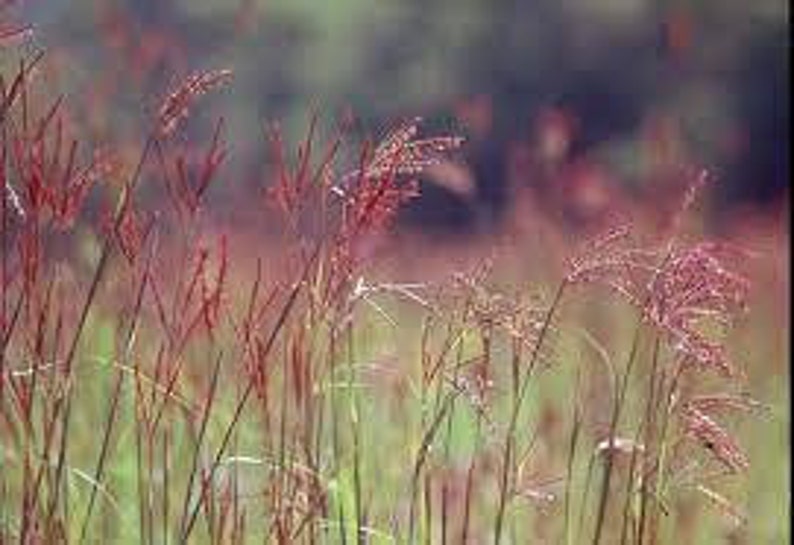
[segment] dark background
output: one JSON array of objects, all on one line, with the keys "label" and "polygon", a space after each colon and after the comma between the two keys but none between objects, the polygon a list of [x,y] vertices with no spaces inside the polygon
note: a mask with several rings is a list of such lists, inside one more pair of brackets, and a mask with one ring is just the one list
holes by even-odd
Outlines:
[{"label": "dark background", "polygon": [[[234,151],[231,169],[241,179],[229,195],[244,193],[250,172],[262,161],[262,122],[279,120],[293,142],[304,132],[311,108],[321,111],[327,130],[348,110],[355,114],[360,132],[378,131],[396,119],[423,114],[429,128],[466,133],[471,138],[465,157],[477,187],[476,208],[497,219],[509,202],[509,169],[523,147],[535,144],[551,111],[566,122],[564,163],[594,162],[610,174],[611,183],[631,193],[658,182],[659,158],[647,156],[648,141],[660,140],[668,164],[706,166],[717,180],[717,207],[775,207],[787,200],[789,172],[788,3],[783,0],[714,0],[657,2],[637,0],[567,1],[417,0],[386,1],[366,0],[185,0],[168,2],[160,0],[13,1],[11,11],[37,26],[36,43],[58,54],[60,85],[71,94],[88,99],[89,132],[95,139],[132,137],[155,105],[151,100],[192,70],[229,66],[236,72],[233,88],[212,102],[188,131],[188,139],[206,134],[213,116],[225,115]],[[436,203],[415,213],[422,222],[466,224],[476,212],[460,206],[443,190],[431,187],[426,201]]]}]

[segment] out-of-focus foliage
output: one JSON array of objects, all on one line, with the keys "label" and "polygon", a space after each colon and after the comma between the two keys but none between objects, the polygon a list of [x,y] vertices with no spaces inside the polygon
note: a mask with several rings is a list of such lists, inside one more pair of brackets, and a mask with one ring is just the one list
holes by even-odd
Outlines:
[{"label": "out-of-focus foliage", "polygon": [[366,128],[382,125],[383,120],[418,114],[447,123],[475,100],[489,100],[488,149],[474,146],[470,158],[482,198],[499,208],[505,199],[505,171],[509,146],[533,139],[544,110],[561,109],[576,122],[568,158],[596,157],[625,188],[654,182],[644,149],[647,139],[662,139],[669,161],[705,165],[721,179],[721,199],[775,200],[789,183],[788,6],[783,0],[756,2],[713,0],[656,3],[646,0],[565,1],[417,0],[386,2],[367,0],[177,0],[77,0],[69,2],[22,2],[21,15],[39,26],[48,46],[62,52],[63,74],[73,92],[117,93],[127,97],[128,110],[101,111],[105,121],[94,120],[95,129],[137,121],[141,97],[168,84],[177,75],[199,66],[228,66],[236,70],[235,86],[218,108],[227,116],[229,131],[248,163],[260,150],[261,121],[279,119],[290,136],[302,132],[312,103],[330,117],[351,109]]}]

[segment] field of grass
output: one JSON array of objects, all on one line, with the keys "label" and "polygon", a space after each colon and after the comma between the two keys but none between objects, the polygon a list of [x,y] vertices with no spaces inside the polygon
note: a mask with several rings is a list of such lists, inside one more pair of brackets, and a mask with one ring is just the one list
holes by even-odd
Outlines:
[{"label": "field of grass", "polygon": [[208,142],[189,149],[178,136],[205,95],[233,84],[228,70],[197,72],[172,89],[148,120],[150,129],[134,152],[72,143],[68,104],[36,77],[45,57],[14,52],[17,64],[4,62],[0,92],[0,180],[2,184],[2,284],[0,383],[0,543],[326,543],[777,544],[789,541],[788,226],[773,218],[738,218],[729,236],[706,236],[701,201],[711,191],[708,173],[693,172],[663,228],[644,218],[654,203],[632,205],[630,221],[575,238],[542,216],[493,234],[441,246],[420,233],[392,234],[400,207],[422,191],[415,178],[467,145],[454,135],[425,135],[418,119],[398,123],[370,142],[351,143],[344,123],[329,132],[312,116],[303,142],[284,142],[275,126],[265,135],[273,166],[249,206],[257,208],[252,220],[225,222],[212,215],[211,186],[222,184],[227,149],[222,119]]}]

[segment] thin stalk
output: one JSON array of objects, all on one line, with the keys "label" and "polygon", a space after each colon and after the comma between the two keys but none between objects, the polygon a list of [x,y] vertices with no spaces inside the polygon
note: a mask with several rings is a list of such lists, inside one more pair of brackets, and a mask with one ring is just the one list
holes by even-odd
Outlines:
[{"label": "thin stalk", "polygon": [[163,545],[168,545],[169,539],[169,523],[170,519],[169,515],[170,507],[170,489],[169,452],[170,428],[164,428],[162,436],[162,457],[163,479],[162,522],[161,520],[162,536],[162,541]]},{"label": "thin stalk", "polygon": [[583,543],[581,538],[584,527],[587,503],[589,498],[591,486],[593,478],[595,463],[597,454],[594,451],[589,458],[585,479],[584,489],[582,493],[581,507],[579,513],[577,525],[576,538],[573,543]]},{"label": "thin stalk", "polygon": [[[638,426],[637,430],[633,439],[634,442],[630,459],[629,472],[626,484],[625,498],[624,502],[622,515],[623,517],[621,531],[620,544],[625,545],[628,537],[628,530],[632,512],[632,503],[636,504],[636,494],[642,494],[642,483],[643,475],[642,468],[638,471],[637,465],[639,461],[644,454],[640,454],[639,444],[639,440],[644,431],[645,422],[641,422]],[[639,479],[638,485],[635,490],[635,479]]]},{"label": "thin stalk", "polygon": [[134,395],[135,429],[136,484],[137,488],[139,519],[138,530],[140,543],[152,543],[145,539],[146,533],[146,529],[148,497],[148,488],[145,479],[145,461],[143,441],[143,410],[141,405],[143,394],[136,374],[135,390]]},{"label": "thin stalk", "polygon": [[571,433],[568,451],[567,462],[567,477],[564,494],[565,498],[564,503],[564,523],[563,525],[566,545],[573,545],[570,521],[572,516],[572,496],[571,492],[573,480],[573,472],[577,446],[581,429],[581,419],[580,408],[578,403],[579,377],[577,372],[576,388],[575,391],[574,404],[573,427]]},{"label": "thin stalk", "polygon": [[415,526],[416,510],[415,506],[419,490],[419,482],[422,470],[431,446],[440,427],[453,405],[454,401],[458,394],[457,390],[447,394],[443,404],[431,423],[430,427],[426,431],[423,438],[415,459],[415,463],[412,475],[411,486],[411,498],[409,520],[409,531],[408,536],[409,542],[413,542],[413,537]]},{"label": "thin stalk", "polygon": [[[180,526],[180,542],[186,541],[188,529],[185,524],[192,494],[192,490],[199,468],[199,461],[200,455],[206,434],[207,427],[214,402],[216,394],[221,362],[224,354],[220,352],[216,359],[211,379],[208,393],[199,428],[199,430],[193,450],[193,456],[185,493],[181,519],[183,522]],[[200,493],[197,502],[196,512],[199,507],[205,500],[205,486],[202,484]]]},{"label": "thin stalk", "polygon": [[637,323],[625,371],[622,377],[620,387],[614,400],[608,438],[609,443],[606,453],[605,467],[601,486],[595,531],[592,543],[598,545],[602,535],[606,514],[606,510],[610,497],[609,491],[614,465],[614,456],[613,447],[614,439],[628,387],[629,380],[639,348],[642,328],[642,318]]},{"label": "thin stalk", "polygon": [[[448,541],[448,523],[447,523],[449,504],[449,492],[448,481],[445,477],[442,481],[441,494],[441,545],[446,545]],[[451,453],[451,440],[454,428],[455,401],[453,400],[447,420],[447,425],[444,442],[444,459],[447,465],[450,465]],[[456,359],[452,377],[453,383],[457,383],[459,376],[460,365],[462,358],[462,346],[459,342],[456,354]]]},{"label": "thin stalk", "polygon": [[102,438],[100,450],[93,476],[93,481],[94,485],[92,486],[88,504],[81,524],[80,537],[78,543],[83,544],[86,538],[89,523],[95,502],[97,493],[102,477],[109,450],[110,442],[115,422],[116,422],[119,403],[121,396],[121,391],[124,381],[124,372],[118,369],[116,378],[110,398],[110,405],[107,413],[107,417]]},{"label": "thin stalk", "polygon": [[[332,452],[334,460],[334,472],[338,477],[341,472],[342,463],[341,456],[341,442],[339,436],[339,430],[338,411],[336,405],[336,388],[332,387],[329,390],[329,396]],[[331,334],[329,338],[328,363],[328,374],[332,384],[336,376],[336,365],[337,343],[335,334]],[[344,509],[343,503],[341,497],[337,496],[336,506],[337,528],[339,531],[339,537],[341,545],[346,545],[347,539],[345,526]]]},{"label": "thin stalk", "polygon": [[[93,482],[97,484],[101,482],[112,433],[116,418],[124,377],[123,369],[119,369],[117,377],[111,396],[109,409],[99,455],[93,477]],[[124,359],[123,363],[125,366],[131,350],[141,311],[145,289],[147,284],[147,274],[143,274],[137,294],[133,314],[124,341]],[[96,499],[97,486],[93,486],[82,524],[79,543],[83,543],[86,537],[88,525]],[[144,270],[148,271],[148,264]]]},{"label": "thin stalk", "polygon": [[[678,380],[680,376],[681,368],[676,373],[670,380],[670,386],[665,397],[666,406],[663,412],[664,418],[659,439],[659,455],[656,463],[655,476],[654,498],[656,505],[661,505],[664,494],[666,490],[665,470],[667,465],[667,460],[669,445],[667,441],[667,435],[669,428],[669,424],[674,402],[674,397],[678,387]],[[650,542],[652,545],[656,543],[658,531],[658,510],[654,510],[649,521],[650,527]]]},{"label": "thin stalk", "polygon": [[[301,275],[289,295],[264,346],[262,353],[263,358],[268,357],[296,302],[307,277],[319,254],[322,247],[322,241],[319,241],[313,253],[307,261]],[[234,431],[240,419],[254,388],[254,381],[249,379],[238,402],[230,422],[227,426],[223,438],[209,469],[208,482],[212,481],[226,449],[231,440]],[[194,507],[188,518],[180,543],[185,543],[195,523],[200,507],[200,503]]]},{"label": "thin stalk", "polygon": [[[76,328],[63,363],[64,371],[68,377],[71,372],[72,364],[86,324],[89,312],[93,304],[114,248],[113,236],[108,236],[105,240],[99,260],[95,268],[92,279],[78,318]],[[70,383],[67,379],[64,395],[66,399],[61,421],[61,440],[58,451],[54,490],[48,511],[48,519],[52,518],[60,500],[60,492],[67,456],[68,443],[66,439],[69,434],[69,425],[71,418],[71,388]],[[151,134],[147,139],[132,177],[125,183],[118,201],[111,232],[115,234],[120,226],[131,195],[139,179],[154,138]],[[64,517],[68,514],[67,498],[64,496]]]},{"label": "thin stalk", "polygon": [[424,545],[431,545],[432,533],[432,498],[431,477],[430,473],[425,473],[424,478]]},{"label": "thin stalk", "polygon": [[502,455],[502,469],[500,477],[498,502],[494,530],[494,545],[499,545],[502,534],[505,512],[509,491],[515,445],[515,433],[521,408],[528,388],[533,371],[536,366],[540,353],[549,329],[566,287],[567,283],[564,279],[558,286],[550,306],[544,318],[537,341],[530,357],[527,371],[522,379],[517,395],[514,400]]},{"label": "thin stalk", "polygon": [[[645,456],[648,456],[651,451],[654,431],[656,431],[656,421],[657,397],[658,390],[663,387],[663,374],[660,374],[659,367],[660,339],[657,337],[655,341],[651,373],[649,380],[648,393],[648,401],[646,407],[645,419],[646,424],[644,444],[645,448]],[[645,531],[647,520],[647,510],[650,493],[654,485],[650,483],[643,483],[640,500],[638,525],[636,535],[636,544],[641,545],[644,540]],[[648,469],[648,460],[644,458],[643,471],[643,477],[644,479]]]},{"label": "thin stalk", "polygon": [[[464,511],[462,520],[461,539],[460,541],[461,545],[467,545],[468,540],[471,516],[471,501],[473,490],[474,477],[476,465],[476,459],[473,455],[467,471],[465,494],[464,495]],[[481,429],[481,420],[478,416],[475,438],[479,441],[479,437]]]},{"label": "thin stalk", "polygon": [[354,514],[356,522],[356,544],[363,545],[365,535],[363,531],[364,526],[362,516],[360,458],[361,454],[359,419],[360,410],[358,404],[358,398],[354,384],[354,334],[352,318],[347,327],[347,357],[348,367],[347,371],[348,377],[348,392],[351,416],[351,431],[353,443],[353,468],[354,490]]},{"label": "thin stalk", "polygon": [[279,543],[285,542],[289,533],[285,523],[286,511],[285,490],[288,484],[287,477],[289,470],[287,462],[287,425],[289,378],[288,357],[286,353],[282,359],[283,363],[282,376],[282,391],[279,415],[278,452],[278,466],[279,470],[274,501],[274,511],[276,518],[276,528]]}]

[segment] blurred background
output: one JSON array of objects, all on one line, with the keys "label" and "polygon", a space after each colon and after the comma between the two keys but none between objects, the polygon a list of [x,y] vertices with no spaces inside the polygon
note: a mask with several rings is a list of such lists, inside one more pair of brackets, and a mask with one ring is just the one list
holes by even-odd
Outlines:
[{"label": "blurred background", "polygon": [[216,116],[224,115],[231,154],[227,170],[233,179],[218,198],[232,205],[243,201],[266,159],[262,135],[265,122],[279,121],[292,143],[304,135],[312,110],[319,112],[327,135],[337,120],[352,112],[359,134],[379,133],[398,120],[421,115],[428,130],[466,134],[469,140],[460,160],[429,173],[424,197],[407,211],[406,221],[426,228],[462,232],[497,228],[518,202],[527,201],[574,229],[601,221],[627,200],[652,202],[651,210],[678,196],[698,168],[707,168],[715,182],[710,209],[713,230],[729,229],[729,212],[755,210],[778,217],[789,209],[789,20],[788,1],[700,0],[532,0],[499,2],[491,0],[405,0],[389,2],[366,0],[19,0],[8,2],[15,17],[35,25],[34,43],[47,49],[59,89],[80,98],[85,109],[75,116],[97,143],[137,138],[156,98],[193,70],[228,67],[235,71],[234,85],[198,109],[185,137],[205,140]]}]

